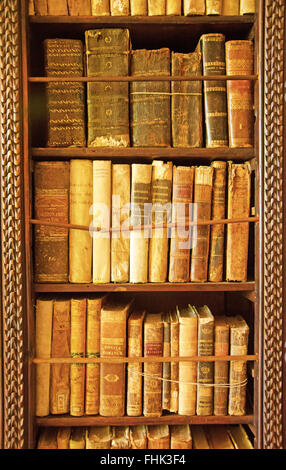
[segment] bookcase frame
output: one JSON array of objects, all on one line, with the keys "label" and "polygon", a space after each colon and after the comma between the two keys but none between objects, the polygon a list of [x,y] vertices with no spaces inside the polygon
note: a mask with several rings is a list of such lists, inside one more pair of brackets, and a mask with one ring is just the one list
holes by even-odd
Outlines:
[{"label": "bookcase frame", "polygon": [[[255,224],[256,243],[255,252],[255,283],[232,284],[228,283],[183,284],[175,286],[167,284],[129,286],[130,290],[157,291],[201,291],[241,291],[250,302],[254,302],[255,347],[258,357],[254,369],[255,396],[253,416],[224,417],[219,420],[215,417],[194,417],[194,422],[248,423],[256,435],[255,443],[258,448],[282,448],[286,407],[283,378],[283,315],[285,284],[283,280],[283,258],[285,254],[283,230],[283,199],[285,195],[283,184],[285,137],[284,127],[285,109],[284,99],[285,25],[285,0],[257,0],[256,17],[254,23],[254,34],[256,38],[256,57],[258,81],[255,94],[256,112],[256,143],[253,150],[227,149],[190,149],[186,152],[175,149],[144,149],[140,152],[136,149],[118,150],[118,155],[137,158],[150,159],[162,155],[176,159],[184,155],[198,159],[207,155],[212,159],[226,157],[241,160],[256,157],[254,164],[256,171],[256,214],[260,219]],[[61,156],[66,150],[58,149],[31,149],[29,145],[28,92],[29,87],[27,41],[29,26],[26,0],[1,0],[0,5],[0,110],[1,132],[1,256],[2,281],[1,312],[2,392],[0,401],[2,418],[0,435],[2,447],[14,449],[33,447],[35,424],[41,425],[41,420],[34,417],[32,391],[33,385],[33,317],[32,292],[72,292],[74,288],[70,285],[49,286],[32,284],[30,258],[30,228],[31,201],[29,183],[30,155],[39,160],[42,156]],[[163,23],[210,24],[219,20],[213,17],[148,17],[144,18],[124,17],[101,18],[101,23],[116,24],[121,27],[133,24]],[[70,425],[105,424],[112,419],[100,417],[77,418],[67,417],[53,417],[52,425]],[[113,424],[124,424],[147,423],[144,417],[126,419],[122,418],[113,419]],[[71,24],[83,21],[81,17],[54,17],[51,22]],[[222,22],[238,22],[252,21],[245,17],[227,18],[219,17]],[[82,288],[80,292],[103,291],[102,286],[90,285]],[[70,149],[70,156],[88,156],[88,148],[77,151]],[[174,423],[191,423],[190,417],[178,416]],[[84,20],[92,28],[100,22],[91,17]],[[161,417],[148,423],[165,422],[171,424],[170,418]],[[113,151],[106,149],[100,155],[108,159]],[[108,285],[105,290],[117,290],[118,286]],[[49,22],[48,18],[34,18],[39,22]]]}]

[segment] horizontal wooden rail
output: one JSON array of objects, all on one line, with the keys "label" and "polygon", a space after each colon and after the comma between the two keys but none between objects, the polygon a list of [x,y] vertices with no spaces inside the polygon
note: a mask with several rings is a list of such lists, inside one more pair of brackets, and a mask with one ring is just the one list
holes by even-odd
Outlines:
[{"label": "horizontal wooden rail", "polygon": [[42,76],[36,77],[38,76],[29,77],[28,80],[31,83],[67,82],[136,82],[165,81],[169,82],[176,81],[215,81],[238,80],[249,80],[254,81],[258,79],[258,75],[212,75],[184,76],[175,76],[163,75],[141,76],[116,76],[76,77],[66,77]]}]

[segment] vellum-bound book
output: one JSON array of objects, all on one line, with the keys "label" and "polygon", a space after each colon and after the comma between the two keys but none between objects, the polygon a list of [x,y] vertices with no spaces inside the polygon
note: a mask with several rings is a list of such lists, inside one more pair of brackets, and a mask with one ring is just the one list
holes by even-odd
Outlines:
[{"label": "vellum-bound book", "polygon": [[54,16],[68,15],[68,13],[67,0],[47,0],[48,10],[48,15],[56,15]]},{"label": "vellum-bound book", "polygon": [[130,0],[130,10],[131,16],[147,16],[148,13],[148,9],[147,0]]},{"label": "vellum-bound book", "polygon": [[[142,415],[142,385],[143,381],[142,376],[142,363],[130,362],[127,366],[127,402],[126,411],[128,416],[138,416]],[[128,319],[128,357],[142,356],[143,352],[143,322],[145,315],[145,311],[133,311]]]},{"label": "vellum-bound book", "polygon": [[57,448],[60,449],[68,449],[69,447],[70,438],[72,430],[71,427],[60,427],[62,428],[58,428],[57,437]]},{"label": "vellum-bound book", "polygon": [[34,0],[29,0],[28,7],[28,11],[29,15],[35,15],[35,13]]},{"label": "vellum-bound book", "polygon": [[249,14],[254,14],[255,12],[255,0],[240,0],[240,15]]},{"label": "vellum-bound book", "polygon": [[68,2],[68,7],[69,15],[72,16],[90,16],[91,14],[91,1],[89,0],[67,0]]},{"label": "vellum-bound book", "polygon": [[151,16],[155,16],[166,15],[166,0],[148,0],[148,15]]},{"label": "vellum-bound book", "polygon": [[81,427],[74,427],[71,434],[69,448],[72,449],[85,449],[85,429]]},{"label": "vellum-bound book", "polygon": [[[73,298],[71,301],[71,357],[76,358],[83,358],[85,354],[86,336],[86,298]],[[79,364],[71,364],[70,373],[70,415],[75,416],[82,416],[84,413],[85,378],[85,364]]]},{"label": "vellum-bound book", "polygon": [[148,444],[148,449],[169,449],[170,447],[170,441],[169,426],[167,425],[156,425],[152,426],[148,426],[147,436]]},{"label": "vellum-bound book", "polygon": [[189,425],[171,425],[170,428],[170,441],[171,445],[170,448],[173,449],[192,449],[192,437],[190,427]]},{"label": "vellum-bound book", "polygon": [[239,15],[239,6],[240,0],[223,0],[223,4],[222,13],[224,16],[234,16]]},{"label": "vellum-bound book", "polygon": [[[228,393],[229,390],[227,386],[223,387],[220,385],[228,384],[229,380],[229,361],[216,361],[214,364],[214,383],[221,386],[214,388],[214,415],[218,416],[221,415],[227,415]],[[214,329],[214,354],[217,356],[223,356],[229,354],[229,324],[225,316],[219,316],[215,318]]]},{"label": "vellum-bound book", "polygon": [[[214,383],[214,362],[200,361],[197,364],[197,383],[198,381],[197,390],[197,415],[206,416],[213,415],[213,387],[208,385]],[[198,356],[204,356],[213,355],[214,345],[214,318],[209,308],[205,305],[202,307],[198,308]]]},{"label": "vellum-bound book", "polygon": [[130,433],[129,426],[114,426],[113,429],[113,436],[111,442],[111,449],[129,449],[131,448],[130,437]]},{"label": "vellum-bound book", "polygon": [[112,431],[110,426],[95,426],[93,427],[88,427],[86,430],[86,449],[110,449],[111,442],[112,436]]},{"label": "vellum-bound book", "polygon": [[185,16],[189,16],[204,15],[205,13],[205,0],[183,0],[184,2],[184,14]]},{"label": "vellum-bound book", "polygon": [[[171,362],[170,367],[171,378],[170,387],[170,412],[178,413],[178,402],[179,386],[178,382],[179,378],[179,362]],[[172,311],[170,315],[171,315],[170,322],[170,343],[171,357],[179,357],[179,321],[177,311]]]},{"label": "vellum-bound book", "polygon": [[209,15],[221,15],[222,13],[222,9],[223,1],[225,0],[206,0],[206,14]]},{"label": "vellum-bound book", "polygon": [[136,426],[131,426],[130,429],[130,436],[131,448],[134,449],[147,449],[147,429],[145,425],[138,425]]},{"label": "vellum-bound book", "polygon": [[128,16],[129,14],[129,0],[110,0],[110,7],[111,15],[114,16]]},{"label": "vellum-bound book", "polygon": [[182,10],[181,0],[166,0],[166,15],[181,15],[181,8]]},{"label": "vellum-bound book", "polygon": [[110,9],[109,0],[90,0],[91,2],[91,12],[92,16],[109,16],[110,14]]}]

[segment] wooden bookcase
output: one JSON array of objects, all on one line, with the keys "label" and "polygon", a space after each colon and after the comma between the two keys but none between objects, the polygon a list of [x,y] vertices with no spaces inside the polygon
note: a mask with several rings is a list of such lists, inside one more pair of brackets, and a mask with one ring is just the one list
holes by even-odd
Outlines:
[{"label": "wooden bookcase", "polygon": [[[283,170],[283,118],[284,114],[283,91],[284,21],[285,8],[283,0],[256,0],[256,15],[229,17],[204,16],[200,17],[28,17],[26,0],[2,0],[0,7],[0,42],[1,100],[1,152],[2,304],[3,397],[2,446],[6,448],[34,448],[38,426],[67,426],[157,424],[227,424],[240,423],[248,425],[255,437],[254,441],[257,448],[283,448],[283,443],[283,355],[283,285],[282,280],[283,236],[282,186]],[[114,162],[150,162],[155,158],[190,164],[210,163],[214,159],[232,160],[237,162],[250,161],[253,171],[253,204],[249,265],[249,280],[244,283],[229,283],[95,284],[33,284],[32,264],[32,198],[31,175],[33,162],[43,160],[68,160],[72,158],[110,159]],[[246,416],[209,417],[168,415],[157,418],[138,417],[108,418],[100,416],[71,417],[67,415],[38,418],[34,417],[34,372],[35,366],[34,343],[34,304],[36,296],[46,293],[57,295],[67,293],[120,292],[132,293],[139,305],[169,307],[176,304],[179,298],[197,304],[208,303],[215,314],[224,312],[243,313],[251,328],[249,355],[249,399]],[[125,27],[130,29],[133,48],[155,48],[164,47],[184,52],[193,50],[201,34],[208,32],[223,32],[227,39],[255,39],[255,74],[252,78],[255,84],[255,144],[253,149],[103,148],[45,148],[44,123],[44,88],[47,81],[44,77],[42,41],[46,38],[66,37],[83,39],[84,30],[103,27]]]}]

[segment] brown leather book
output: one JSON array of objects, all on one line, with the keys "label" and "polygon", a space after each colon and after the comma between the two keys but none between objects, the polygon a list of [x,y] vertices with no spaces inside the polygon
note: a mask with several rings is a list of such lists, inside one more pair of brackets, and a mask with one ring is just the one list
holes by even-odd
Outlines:
[{"label": "brown leather book", "polygon": [[147,16],[148,14],[148,9],[147,0],[130,0],[130,12],[131,16]]},{"label": "brown leather book", "polygon": [[[83,358],[85,354],[86,336],[86,298],[75,298],[71,300],[71,357],[76,358]],[[85,388],[85,364],[71,364],[70,373],[70,415],[75,416],[81,416],[84,414]]]},{"label": "brown leather book", "polygon": [[58,428],[57,437],[57,448],[60,449],[69,449],[69,444],[71,433],[71,427],[61,427],[63,428]]},{"label": "brown leather book", "polygon": [[113,429],[113,436],[111,442],[111,449],[130,449],[131,447],[129,426],[114,426]]},{"label": "brown leather book", "polygon": [[[130,87],[130,101],[131,117],[130,121],[132,134],[132,145],[135,147],[168,147],[171,143],[170,120],[170,82],[164,81],[149,81],[144,82],[131,82]],[[131,75],[136,76],[153,76],[170,75],[170,50],[166,48],[155,50],[133,50],[131,56]]]},{"label": "brown leather book", "polygon": [[[172,98],[171,102],[172,124],[172,147],[203,147],[202,94],[202,81],[173,81],[171,85]],[[186,54],[172,52],[171,58],[172,76],[194,76],[202,74],[202,58],[200,52],[194,52]]]},{"label": "brown leather book", "polygon": [[151,426],[148,426],[147,436],[148,444],[148,449],[169,449],[170,447],[170,438],[169,429],[168,425],[155,425]]},{"label": "brown leather book", "polygon": [[227,16],[235,16],[239,15],[239,6],[240,0],[223,0],[223,6],[222,15]]},{"label": "brown leather book", "polygon": [[85,449],[85,428],[80,427],[76,427],[72,429],[69,446],[70,449]]},{"label": "brown leather book", "polygon": [[166,0],[148,0],[148,15],[151,16],[159,16],[166,15]]},{"label": "brown leather book", "polygon": [[111,444],[111,440],[113,436],[111,427],[109,426],[91,426],[93,427],[88,427],[86,430],[86,449],[110,449]]},{"label": "brown leather book", "polygon": [[[143,399],[143,415],[149,417],[159,417],[162,413],[162,363],[158,362],[144,362],[144,376]],[[163,355],[163,329],[162,314],[147,314],[144,323],[144,357],[155,356],[159,357]]]},{"label": "brown leather book", "polygon": [[[228,393],[228,387],[223,387],[223,384],[228,384],[229,376],[229,361],[216,361],[214,364],[214,383],[220,386],[214,388],[214,415],[218,416],[222,416],[227,415]],[[215,318],[214,329],[214,354],[217,356],[224,356],[229,354],[229,325],[227,321],[225,316],[219,316]]]},{"label": "brown leather book", "polygon": [[37,449],[57,449],[57,428],[51,427],[47,427],[45,428],[41,428],[37,444]]},{"label": "brown leather book", "polygon": [[[170,366],[171,368],[170,399],[170,412],[178,413],[178,404],[179,386],[178,382],[179,378],[179,362],[171,362]],[[176,311],[172,311],[170,321],[170,347],[171,357],[179,357],[179,320],[178,315]]]},{"label": "brown leather book", "polygon": [[48,10],[48,15],[53,15],[57,16],[68,15],[68,11],[67,0],[47,0]]},{"label": "brown leather book", "polygon": [[[34,214],[35,218],[48,222],[63,223],[68,223],[69,219],[69,162],[35,162],[34,171]],[[35,282],[68,282],[68,230],[60,227],[56,227],[40,225],[36,225],[34,233],[34,247],[35,253],[34,276]]]},{"label": "brown leather book", "polygon": [[[209,257],[208,280],[212,282],[219,282],[223,280],[223,276],[225,244],[225,226],[222,224],[211,225],[210,234],[210,253]],[[212,206],[211,217],[213,220],[220,219],[224,219],[226,214],[226,170],[227,166],[226,162],[220,161],[215,161],[210,164],[214,168],[213,179]]]},{"label": "brown leather book", "polygon": [[192,437],[190,427],[189,425],[172,425],[169,427],[170,433],[170,448],[173,449],[192,449]]},{"label": "brown leather book", "polygon": [[[132,302],[127,303],[122,301],[109,301],[103,307],[101,311],[100,340],[100,357],[126,357],[126,339],[127,319],[131,306]],[[123,416],[125,411],[125,364],[115,363],[100,363],[100,405],[99,414],[103,416]]]},{"label": "brown leather book", "polygon": [[91,1],[89,0],[68,0],[68,11],[70,16],[90,16],[91,14]]},{"label": "brown leather book", "polygon": [[[228,116],[229,147],[252,147],[254,144],[254,107],[253,84],[252,80],[228,80],[227,84]],[[234,40],[232,41],[227,41],[225,45],[226,55],[226,71],[227,75],[252,75],[254,72],[254,54],[252,41],[244,40]]]},{"label": "brown leather book", "polygon": [[200,425],[195,425],[191,427],[193,444],[193,449],[198,449],[202,450],[206,449],[210,449],[210,446],[204,426]]},{"label": "brown leather book", "polygon": [[92,16],[109,16],[110,14],[110,9],[109,0],[91,0],[91,12]]},{"label": "brown leather book", "polygon": [[35,15],[35,11],[34,0],[29,0],[28,5],[28,14],[31,15]]},{"label": "brown leather book", "polygon": [[[248,246],[249,236],[249,222],[237,223],[228,224],[227,229],[226,264],[226,281],[247,281]],[[247,162],[243,164],[235,164],[229,161],[228,166],[228,202],[227,217],[230,219],[249,217],[250,211],[251,174],[250,164]]]},{"label": "brown leather book", "polygon": [[[210,225],[194,225],[192,233],[193,233],[192,242],[191,267],[190,280],[193,282],[202,282],[207,281],[208,273],[209,241]],[[205,220],[210,220],[211,214],[212,189],[213,181],[213,168],[210,166],[200,166],[195,168],[194,195],[194,209],[193,217],[194,221]]]},{"label": "brown leather book", "polygon": [[181,15],[182,6],[181,4],[181,0],[166,0],[166,15]]},{"label": "brown leather book", "polygon": [[209,426],[206,426],[205,428],[208,436],[208,440],[212,449],[234,449],[234,447],[230,438],[228,434],[226,426],[218,425],[213,425]]},{"label": "brown leather book", "polygon": [[[128,416],[138,416],[142,415],[142,385],[143,381],[142,376],[142,363],[130,362],[127,367],[127,402],[126,411]],[[143,323],[145,312],[143,311],[133,311],[128,319],[128,357],[133,357],[135,356],[142,357],[143,351]]]},{"label": "brown leather book", "polygon": [[184,14],[185,16],[189,16],[204,15],[205,13],[205,0],[184,0]]},{"label": "brown leather book", "polygon": [[[210,148],[219,147],[228,147],[228,132],[227,109],[227,102],[226,81],[204,81],[204,103],[205,117],[206,139],[206,147]],[[218,33],[211,33],[202,35],[196,49],[202,53],[203,71],[204,75],[226,75],[225,52],[225,35]]]},{"label": "brown leather book", "polygon": [[206,15],[221,15],[222,13],[222,9],[223,1],[225,0],[206,0]]},{"label": "brown leather book", "polygon": [[134,449],[147,449],[147,429],[145,425],[138,425],[136,426],[131,426],[130,429],[130,434],[131,448]]},{"label": "brown leather book", "polygon": [[34,0],[34,4],[35,12],[36,15],[41,15],[43,16],[48,15],[48,5],[47,0]]},{"label": "brown leather book", "polygon": [[249,14],[254,14],[255,12],[255,0],[240,0],[240,15]]},{"label": "brown leather book", "polygon": [[[117,147],[119,146],[128,147],[130,142],[129,137],[129,107],[128,82],[94,82],[87,84],[88,129],[88,147]],[[130,39],[128,29],[105,29],[88,30],[85,33],[87,76],[91,77],[110,76],[127,76],[129,72],[129,65]]]},{"label": "brown leather book", "polygon": [[[162,395],[162,409],[170,411],[170,388],[171,370],[171,366],[170,362],[163,362],[163,372]],[[170,312],[162,315],[163,327],[163,357],[171,357],[171,341],[170,322],[171,318],[170,317]]]},{"label": "brown leather book", "polygon": [[[197,415],[204,416],[208,416],[213,414],[213,387],[207,384],[214,384],[214,362],[199,361],[197,365],[197,404],[196,409]],[[204,356],[213,355],[214,349],[214,318],[209,308],[205,305],[202,307],[198,308],[198,356]]]},{"label": "brown leather book", "polygon": [[128,16],[129,14],[129,0],[110,0],[110,11],[112,16]]},{"label": "brown leather book", "polygon": [[[49,82],[46,86],[48,134],[47,147],[82,147],[86,145],[85,132],[85,92],[84,83],[76,82]],[[63,78],[68,77],[83,77],[83,44],[80,40],[68,39],[46,39],[44,42],[45,72],[46,76]]]}]

